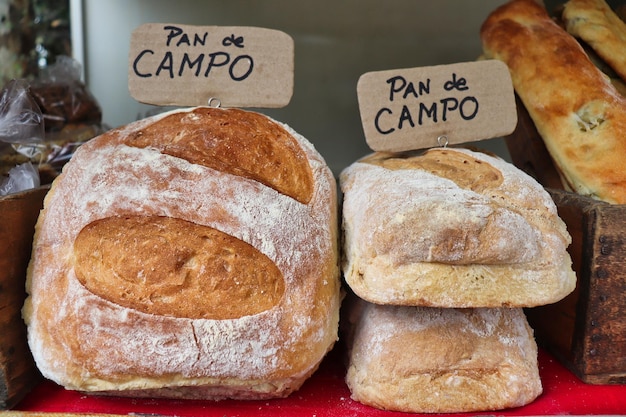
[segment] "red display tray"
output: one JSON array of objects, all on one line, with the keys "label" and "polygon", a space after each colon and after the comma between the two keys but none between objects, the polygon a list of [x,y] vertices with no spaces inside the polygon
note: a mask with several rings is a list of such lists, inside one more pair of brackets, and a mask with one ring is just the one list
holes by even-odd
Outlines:
[{"label": "red display tray", "polygon": [[[15,409],[21,411],[147,415],[222,417],[306,416],[317,417],[363,416],[378,417],[407,416],[406,413],[383,411],[366,406],[350,399],[350,393],[344,381],[345,368],[342,361],[341,347],[334,349],[322,363],[319,370],[296,392],[287,398],[262,401],[204,401],[143,399],[91,396],[67,390],[47,380],[34,389]],[[626,385],[589,385],[582,382],[548,353],[540,349],[539,356],[540,373],[544,389],[543,394],[531,404],[520,408],[480,413],[471,413],[471,415],[508,416],[585,415],[613,415],[626,413]]]}]

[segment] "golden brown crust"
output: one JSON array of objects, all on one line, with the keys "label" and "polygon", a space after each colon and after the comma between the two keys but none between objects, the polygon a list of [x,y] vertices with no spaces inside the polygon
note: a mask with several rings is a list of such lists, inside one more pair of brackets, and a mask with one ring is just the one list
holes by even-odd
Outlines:
[{"label": "golden brown crust", "polygon": [[586,43],[620,76],[622,80],[626,80],[626,55],[624,51],[626,47],[626,25],[604,0],[569,0],[564,6],[562,17],[567,31],[574,36],[580,38]]},{"label": "golden brown crust", "polygon": [[417,413],[450,413],[488,411],[521,406],[530,403],[541,394],[542,388],[538,370],[537,349],[532,332],[521,309],[447,309],[377,305],[358,300],[348,310],[356,310],[359,314],[346,313],[353,318],[348,343],[349,361],[346,380],[354,399],[379,409]]},{"label": "golden brown crust", "polygon": [[284,293],[284,278],[276,266],[269,258],[247,243],[213,228],[167,217],[141,216],[117,216],[97,220],[85,226],[79,233],[74,242],[74,267],[77,279],[90,291],[104,299],[128,308],[155,315],[197,319],[233,319],[266,311],[279,303]]},{"label": "golden brown crust", "polygon": [[482,25],[481,34],[485,56],[505,62],[510,70],[515,89],[532,118],[568,188],[578,193],[613,203],[626,204],[626,171],[622,170],[623,159],[626,154],[626,101],[612,85],[609,79],[592,63],[576,40],[550,18],[544,8],[532,0],[513,0],[493,11]]},{"label": "golden brown crust", "polygon": [[[373,163],[390,170],[407,169],[419,169],[453,181],[461,188],[467,189],[478,192],[482,192],[488,189],[498,189],[504,180],[501,172],[493,166],[467,154],[453,152],[449,152],[445,149],[435,149],[417,157],[401,157],[390,154],[376,153],[362,159],[362,163]],[[466,175],[469,171],[473,175]]]},{"label": "golden brown crust", "polygon": [[166,154],[186,159],[192,163],[256,180],[306,204],[311,199],[313,190],[313,178],[304,153],[292,136],[281,126],[263,115],[238,109],[223,109],[207,107],[198,108],[186,113],[174,113],[130,134],[125,140],[125,144],[142,148],[153,147]]},{"label": "golden brown crust", "polygon": [[[46,377],[70,389],[119,395],[189,398],[269,398],[285,396],[298,389],[316,368],[337,339],[340,296],[338,261],[338,227],[335,180],[327,165],[309,142],[285,125],[281,126],[300,147],[314,182],[309,204],[304,204],[256,180],[207,167],[163,152],[153,145],[142,148],[127,145],[128,137],[173,114],[194,114],[192,108],[149,118],[112,131],[82,145],[50,189],[36,227],[32,256],[27,279],[28,298],[22,311],[28,326],[30,346],[39,369]],[[87,274],[92,270],[120,269],[123,274],[106,284],[113,288],[122,280],[131,289],[141,273],[139,263],[160,270],[146,277],[147,281],[173,283],[171,277],[159,268],[177,268],[176,251],[190,249],[205,252],[208,242],[200,242],[205,232],[222,243],[208,243],[206,274],[221,274],[229,261],[230,251],[220,262],[208,259],[220,249],[236,248],[239,257],[247,253],[252,257],[237,267],[245,270],[240,283],[252,283],[251,291],[270,291],[274,297],[267,305],[230,308],[194,302],[175,312],[173,304],[125,303]],[[114,238],[107,244],[112,265],[93,266],[91,238],[116,235],[122,227],[128,229],[117,245]],[[131,241],[132,236],[155,243],[162,237],[185,236],[172,245],[159,241],[157,254]],[[226,293],[204,289],[210,302],[226,302]],[[141,228],[142,220],[159,219],[152,228],[164,226],[163,233]],[[246,290],[229,292],[231,296],[249,297]],[[229,276],[222,283],[237,285],[235,276]],[[255,288],[257,278],[270,280]],[[229,305],[247,301],[231,298]],[[253,302],[263,299],[259,294],[251,296]],[[247,118],[247,113],[236,113],[235,117]],[[131,256],[127,262],[115,256]],[[119,219],[134,219],[130,225]],[[258,273],[276,268],[267,275]],[[207,314],[213,318],[195,318]]]},{"label": "golden brown crust", "polygon": [[539,183],[510,164],[498,158],[464,149],[438,148],[419,154],[375,154],[353,164],[342,172],[340,179],[344,197],[343,207],[344,257],[343,268],[346,281],[359,296],[371,302],[384,304],[465,307],[533,306],[557,301],[573,290],[576,280],[566,248],[571,240],[551,198]]}]

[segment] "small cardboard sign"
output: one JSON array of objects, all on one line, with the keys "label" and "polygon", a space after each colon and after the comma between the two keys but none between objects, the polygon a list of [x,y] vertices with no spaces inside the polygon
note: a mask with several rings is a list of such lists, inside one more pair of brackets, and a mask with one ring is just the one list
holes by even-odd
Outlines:
[{"label": "small cardboard sign", "polygon": [[290,36],[278,30],[254,27],[198,26],[171,24],[148,23],[140,26],[132,33],[129,54],[128,83],[130,93],[136,100],[147,104],[189,106],[207,105],[212,99],[228,107],[257,107],[274,108],[287,106],[293,93],[294,65],[294,42]]},{"label": "small cardboard sign", "polygon": [[371,150],[396,152],[421,149],[450,144],[456,144],[504,136],[513,132],[517,123],[517,113],[513,85],[507,66],[500,60],[481,61],[434,66],[392,70],[365,73],[358,79],[357,90],[358,102],[366,140]]}]

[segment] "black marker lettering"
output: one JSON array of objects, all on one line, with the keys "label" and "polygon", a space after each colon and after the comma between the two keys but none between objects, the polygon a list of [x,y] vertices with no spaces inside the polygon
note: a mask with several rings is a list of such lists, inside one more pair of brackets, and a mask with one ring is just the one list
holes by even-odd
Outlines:
[{"label": "black marker lettering", "polygon": [[[453,98],[448,98],[442,99],[439,101],[443,104],[442,109],[441,115],[442,117],[442,121],[447,121],[447,114],[448,110],[452,110],[452,111],[457,109],[459,105],[457,99],[452,97]],[[452,106],[449,106],[450,101],[452,104]]]},{"label": "black marker lettering", "polygon": [[419,83],[419,95],[421,96],[426,94],[430,94],[430,77],[425,84],[421,81]]},{"label": "black marker lettering", "polygon": [[407,88],[406,86],[405,91],[403,95],[403,99],[406,99],[409,95],[410,94],[415,98],[419,97],[418,96],[417,92],[416,92],[414,84],[411,82],[409,82]]},{"label": "black marker lettering", "polygon": [[[393,101],[394,99],[394,93],[397,93],[403,90],[406,84],[406,81],[404,77],[400,76],[396,76],[391,78],[387,80],[387,83],[390,84],[390,90],[389,101]],[[399,85],[398,87],[398,83],[400,83]]]},{"label": "black marker lettering", "polygon": [[415,127],[415,125],[411,116],[411,114],[407,106],[405,105],[404,105],[400,116],[398,124],[398,128],[401,129],[403,128],[404,122],[408,121],[411,126],[411,127]]},{"label": "black marker lettering", "polygon": [[164,70],[168,71],[169,75],[169,77],[173,79],[174,77],[173,64],[173,60],[171,52],[167,51],[169,52],[166,52],[163,59],[159,65],[159,66],[155,74],[158,77],[163,69]]},{"label": "black marker lettering", "polygon": [[191,70],[196,66],[195,74],[196,78],[199,75],[204,57],[201,53],[195,60],[191,61],[188,54],[184,53],[179,70],[178,76],[183,76],[184,69],[186,64]]},{"label": "black marker lettering", "polygon": [[382,130],[380,123],[380,119],[384,112],[385,113],[392,114],[391,110],[387,108],[381,108],[377,113],[374,120],[374,124],[377,131],[382,134],[389,134],[395,131],[395,128],[390,128],[386,130]]},{"label": "black marker lettering", "polygon": [[454,72],[453,75],[452,80],[448,81],[444,84],[444,88],[447,92],[448,91],[455,89],[462,91],[466,90],[469,88],[466,84],[466,79],[462,77],[457,80],[457,76]]},{"label": "black marker lettering", "polygon": [[170,31],[168,35],[167,36],[166,46],[168,46],[169,47],[172,40],[173,39],[179,36],[184,32],[181,28],[174,26],[166,26],[165,25],[164,30],[168,30]]},{"label": "black marker lettering", "polygon": [[[234,59],[229,69],[229,74],[232,80],[237,81],[241,81],[245,79],[249,76],[253,69],[254,63],[252,57],[248,55],[241,55]],[[234,73],[234,68],[242,59],[246,59],[248,62],[248,67],[246,71],[240,76],[236,76]]]},{"label": "black marker lettering", "polygon": [[180,45],[184,44],[188,46],[191,46],[191,43],[187,34],[185,33],[183,33],[181,38],[180,39],[176,44],[177,47],[182,46]]},{"label": "black marker lettering", "polygon": [[205,46],[208,34],[206,31],[201,37],[197,34],[194,35],[194,40],[193,45],[195,46],[202,45],[200,46]]},{"label": "black marker lettering", "polygon": [[150,50],[145,50],[141,52],[140,52],[133,62],[133,70],[136,75],[143,78],[147,78],[152,77],[152,73],[143,73],[139,72],[138,65],[139,62],[144,55],[148,53],[153,54],[154,54],[154,51]]},{"label": "black marker lettering", "polygon": [[[478,111],[479,105],[478,101],[475,97],[469,96],[468,96],[461,101],[460,106],[460,113],[461,117],[465,120],[469,120],[473,119],[476,115]],[[466,113],[465,108],[466,108],[465,104],[468,102],[472,103],[474,104],[472,113]]]},{"label": "black marker lettering", "polygon": [[[205,77],[208,77],[210,72],[211,71],[213,67],[218,67],[223,66],[228,64],[230,60],[230,55],[224,52],[214,52],[207,55],[211,58],[210,59],[207,68],[204,74]],[[219,63],[216,59],[218,56],[223,58],[224,59],[220,62]]]},{"label": "black marker lettering", "polygon": [[419,125],[423,125],[423,116],[425,112],[427,116],[427,117],[432,118],[433,122],[437,123],[437,107],[436,103],[432,103],[431,107],[427,108],[425,104],[420,102],[419,105],[419,114],[418,121]]}]

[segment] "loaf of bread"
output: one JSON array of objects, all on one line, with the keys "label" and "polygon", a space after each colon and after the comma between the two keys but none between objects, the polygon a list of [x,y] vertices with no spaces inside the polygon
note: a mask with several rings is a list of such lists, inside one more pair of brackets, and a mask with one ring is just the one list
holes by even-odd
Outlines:
[{"label": "loaf of bread", "polygon": [[561,16],[567,32],[580,39],[588,45],[619,75],[622,80],[626,80],[626,37],[626,25],[604,0],[570,0],[565,3]]},{"label": "loaf of bread", "polygon": [[358,296],[373,303],[439,307],[528,307],[556,302],[574,290],[576,279],[570,256],[566,250],[572,240],[549,195],[537,181],[502,159],[483,153],[460,148],[435,148],[422,153],[389,154],[375,153],[353,163],[341,173],[340,180],[343,193],[343,270],[346,282]]},{"label": "loaf of bread", "polygon": [[533,0],[512,0],[491,13],[481,27],[481,38],[485,57],[504,61],[509,68],[515,89],[533,121],[562,177],[565,189],[611,203],[626,204],[626,172],[623,168],[623,161],[626,156],[626,100],[614,87],[607,76],[592,63],[579,43],[550,17],[544,7]]},{"label": "loaf of bread", "polygon": [[346,380],[354,400],[381,409],[417,413],[477,412],[522,406],[531,402],[541,394],[542,387],[538,370],[537,347],[523,312],[521,308],[471,309],[451,309],[420,307],[378,305],[355,299],[354,304],[348,304],[346,315],[350,325],[346,325],[349,360]]},{"label": "loaf of bread", "polygon": [[141,120],[105,133],[81,146],[52,186],[38,221],[27,281],[28,298],[22,311],[28,327],[28,338],[36,363],[43,375],[68,389],[114,395],[214,399],[230,398],[255,399],[285,396],[297,389],[312,374],[338,337],[340,295],[336,185],[333,175],[311,143],[287,126],[255,112],[207,107],[175,111]]}]

